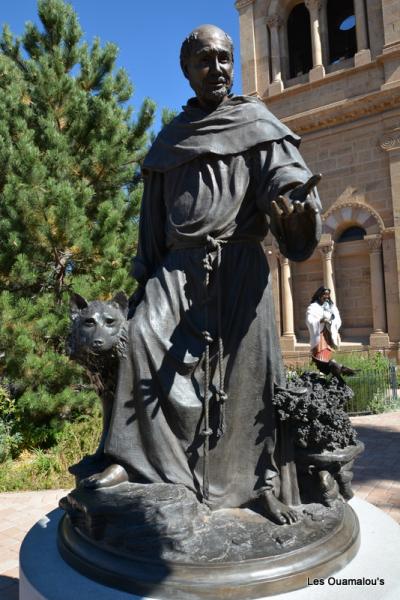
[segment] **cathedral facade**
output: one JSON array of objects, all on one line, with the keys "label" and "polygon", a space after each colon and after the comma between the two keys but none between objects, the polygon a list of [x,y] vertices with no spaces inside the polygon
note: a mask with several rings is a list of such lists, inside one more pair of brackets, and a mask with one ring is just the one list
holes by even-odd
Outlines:
[{"label": "cathedral facade", "polygon": [[240,23],[243,93],[260,97],[272,112],[302,138],[301,152],[313,173],[322,173],[323,178],[318,187],[323,207],[323,232],[320,244],[311,258],[303,263],[292,263],[280,255],[272,238],[267,240],[267,251],[273,279],[277,318],[281,331],[282,351],[289,360],[307,351],[308,337],[305,324],[305,312],[314,291],[323,284],[330,288],[342,318],[341,349],[383,349],[394,357],[400,358],[400,0],[236,0]]}]

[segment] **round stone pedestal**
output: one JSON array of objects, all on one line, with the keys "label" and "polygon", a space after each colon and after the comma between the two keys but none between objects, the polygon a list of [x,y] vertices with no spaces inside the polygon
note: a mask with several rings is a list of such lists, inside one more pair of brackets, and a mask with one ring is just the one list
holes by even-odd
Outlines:
[{"label": "round stone pedestal", "polygon": [[[306,588],[273,597],[285,600],[311,600],[336,599],[340,594],[341,600],[369,599],[378,600],[397,600],[400,596],[400,577],[398,571],[398,558],[400,551],[400,526],[376,507],[355,498],[351,503],[359,518],[361,530],[361,547],[356,557],[345,567],[326,579],[311,577],[309,581],[305,581]],[[58,526],[62,511],[56,510],[49,514],[47,523],[42,520],[30,530],[22,544],[20,558],[20,600],[70,600],[78,596],[90,600],[132,600],[139,597],[125,592],[112,589],[86,578],[67,565],[58,553],[56,541]],[[146,597],[161,600],[166,597],[155,588],[149,591]],[[251,597],[243,588],[243,594],[235,597],[247,600]],[[176,589],[176,600],[185,597]],[[214,600],[223,595],[214,595]],[[192,595],[193,600],[198,596]]]},{"label": "round stone pedestal", "polygon": [[266,518],[260,511],[260,503],[244,508],[225,508],[213,511],[198,501],[193,493],[181,484],[136,483],[126,482],[108,489],[88,490],[78,487],[59,502],[66,513],[60,524],[58,542],[60,553],[67,563],[84,575],[109,586],[136,594],[149,595],[153,592],[168,600],[228,600],[256,599],[304,587],[308,577],[322,579],[343,568],[356,554],[360,543],[358,518],[348,504],[336,499],[330,506],[311,503],[296,506],[297,521],[288,526],[281,526]]}]

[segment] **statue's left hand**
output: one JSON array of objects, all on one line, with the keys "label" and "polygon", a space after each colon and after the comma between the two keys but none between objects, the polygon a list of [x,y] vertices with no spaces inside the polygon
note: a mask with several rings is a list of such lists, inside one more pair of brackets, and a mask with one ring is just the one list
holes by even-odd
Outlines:
[{"label": "statue's left hand", "polygon": [[321,234],[321,219],[318,201],[316,196],[309,194],[321,179],[321,175],[313,175],[306,183],[293,189],[288,197],[280,196],[272,202],[271,215],[271,229],[275,236],[283,253],[292,260],[303,260],[309,257],[317,244]]}]

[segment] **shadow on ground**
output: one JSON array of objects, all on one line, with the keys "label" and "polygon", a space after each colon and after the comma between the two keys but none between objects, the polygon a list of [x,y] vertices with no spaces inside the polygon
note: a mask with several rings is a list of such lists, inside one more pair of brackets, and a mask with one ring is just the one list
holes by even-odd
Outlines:
[{"label": "shadow on ground", "polygon": [[359,438],[365,445],[364,453],[358,458],[354,465],[354,483],[363,483],[372,480],[392,480],[400,482],[400,437],[399,432],[384,426],[375,427],[368,424],[356,424],[356,428]]},{"label": "shadow on ground", "polygon": [[4,575],[0,575],[0,600],[18,600],[19,594],[19,582],[18,578],[8,576]]}]

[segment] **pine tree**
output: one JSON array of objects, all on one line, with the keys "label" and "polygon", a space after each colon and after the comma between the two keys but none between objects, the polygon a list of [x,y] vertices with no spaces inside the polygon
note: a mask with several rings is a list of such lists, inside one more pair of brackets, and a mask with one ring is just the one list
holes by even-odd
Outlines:
[{"label": "pine tree", "polygon": [[50,443],[64,421],[90,408],[94,393],[76,390],[85,389],[83,374],[65,355],[65,339],[68,327],[68,300],[72,289],[90,299],[111,297],[118,290],[132,291],[133,281],[129,275],[130,260],[135,251],[137,220],[141,191],[138,169],[147,147],[147,131],[153,120],[154,104],[145,100],[135,121],[132,116],[132,108],[125,105],[132,95],[132,87],[124,70],[114,68],[118,50],[114,44],[101,45],[97,38],[91,46],[83,42],[78,19],[71,6],[60,0],[38,0],[38,11],[42,27],[28,23],[21,39],[15,38],[5,26],[0,42],[0,228],[0,375],[12,383],[17,392],[17,407],[24,423],[25,443]]}]

